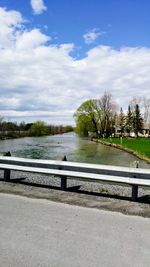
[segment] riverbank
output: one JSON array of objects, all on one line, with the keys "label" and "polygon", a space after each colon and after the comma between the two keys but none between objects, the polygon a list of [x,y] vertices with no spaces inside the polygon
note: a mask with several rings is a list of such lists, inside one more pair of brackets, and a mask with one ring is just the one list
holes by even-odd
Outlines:
[{"label": "riverbank", "polygon": [[11,132],[3,135],[1,133],[0,136],[0,141],[7,140],[16,139],[28,137],[43,137],[57,135],[62,134],[69,133],[68,131],[58,132],[50,133],[41,135],[37,135],[39,136],[33,134],[29,131],[21,131],[23,132],[17,131],[13,131],[15,132]]},{"label": "riverbank", "polygon": [[[133,155],[142,160],[143,160],[149,164],[150,164],[150,158],[144,155],[144,154],[140,154],[140,152],[138,151],[134,151],[134,150],[127,147],[125,147],[129,144],[127,143],[125,143],[125,139],[123,139],[123,141],[119,138],[117,139],[118,138],[113,139],[115,138],[109,138],[109,140],[104,139],[106,140],[105,141],[101,139],[99,139],[93,138],[92,141],[108,146],[113,147],[119,149],[123,151],[125,151]],[[147,144],[145,144],[149,147],[148,148],[150,152],[150,141],[149,139]],[[134,141],[134,139],[131,139],[132,144]],[[123,142],[122,143],[123,144],[118,144],[118,142]],[[117,142],[114,141],[118,140],[117,141]],[[140,138],[139,141],[140,143]],[[132,147],[134,147],[133,145]],[[144,151],[142,152],[144,153]]]}]

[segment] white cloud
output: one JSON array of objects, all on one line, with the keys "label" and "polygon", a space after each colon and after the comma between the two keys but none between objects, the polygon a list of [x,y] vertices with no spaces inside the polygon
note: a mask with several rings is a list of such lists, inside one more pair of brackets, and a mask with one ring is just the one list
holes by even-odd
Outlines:
[{"label": "white cloud", "polygon": [[84,40],[86,44],[88,44],[92,43],[100,36],[104,35],[106,33],[98,30],[100,29],[95,28],[91,30],[83,35]]},{"label": "white cloud", "polygon": [[16,48],[19,49],[28,49],[35,48],[41,45],[46,43],[47,41],[51,40],[51,38],[47,36],[46,35],[41,33],[39,29],[34,29],[30,31],[25,31],[22,33],[21,33],[17,36],[16,43]]},{"label": "white cloud", "polygon": [[13,13],[4,9],[0,9],[2,16],[0,16],[2,28],[6,29],[1,36],[0,43],[0,114],[7,118],[33,121],[39,117],[45,119],[50,123],[52,121],[57,124],[58,122],[67,123],[73,121],[72,114],[81,103],[87,99],[100,97],[106,90],[111,92],[114,97],[122,107],[127,106],[132,97],[145,95],[149,97],[150,83],[150,49],[146,48],[131,48],[129,47],[118,50],[105,46],[98,46],[89,50],[86,56],[82,59],[78,60],[71,57],[70,52],[75,48],[74,44],[66,44],[56,45],[47,43],[50,38],[38,29],[27,30],[23,23],[23,19],[20,13]]},{"label": "white cloud", "polygon": [[17,29],[20,29],[24,21],[22,16],[19,12],[12,10],[13,11],[8,11],[4,8],[1,8],[0,6],[0,48],[7,48],[11,46],[13,41],[14,40]]},{"label": "white cloud", "polygon": [[43,0],[31,0],[31,6],[35,14],[37,14],[37,15],[42,13],[47,10],[47,8],[44,3]]}]

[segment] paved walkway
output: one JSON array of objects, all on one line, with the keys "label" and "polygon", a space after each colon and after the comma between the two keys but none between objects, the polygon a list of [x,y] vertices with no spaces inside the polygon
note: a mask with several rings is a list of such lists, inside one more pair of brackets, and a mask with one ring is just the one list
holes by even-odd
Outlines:
[{"label": "paved walkway", "polygon": [[4,194],[0,194],[0,266],[5,267],[34,267],[38,266],[47,267],[108,267],[146,267],[150,266],[150,219],[139,217],[123,215],[119,213],[103,211],[87,208],[83,208],[75,206],[70,206],[66,204],[52,202],[46,200],[30,199],[22,197]]}]

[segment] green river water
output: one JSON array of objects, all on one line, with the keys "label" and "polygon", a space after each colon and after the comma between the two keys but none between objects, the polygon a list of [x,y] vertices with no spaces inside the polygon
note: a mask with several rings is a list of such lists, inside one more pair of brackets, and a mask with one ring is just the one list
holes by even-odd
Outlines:
[{"label": "green river water", "polygon": [[42,159],[52,159],[61,160],[65,154],[67,157],[68,161],[84,162],[89,163],[103,164],[125,166],[134,167],[134,163],[137,159],[139,162],[139,167],[144,168],[150,168],[150,164],[138,159],[134,156],[126,152],[110,147],[99,144],[91,141],[85,138],[80,138],[74,133],[68,133],[66,134],[33,138],[30,137],[17,139],[3,140],[0,141],[0,152],[5,152],[10,151],[13,156]]}]

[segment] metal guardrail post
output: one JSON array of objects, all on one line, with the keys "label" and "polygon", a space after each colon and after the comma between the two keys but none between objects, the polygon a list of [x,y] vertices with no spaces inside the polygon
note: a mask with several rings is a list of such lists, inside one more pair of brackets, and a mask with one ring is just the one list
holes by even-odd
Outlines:
[{"label": "metal guardrail post", "polygon": [[[10,178],[11,170],[9,170],[5,169],[4,172],[4,179],[6,182],[10,181]],[[10,151],[9,151],[5,153],[5,156],[11,156],[11,155]]]},{"label": "metal guardrail post", "polygon": [[[135,201],[137,200],[138,196],[138,185],[132,185],[132,200]],[[139,166],[139,162],[137,160],[136,162],[136,168],[140,167]],[[136,178],[136,177],[135,176],[135,178]]]},{"label": "metal guardrail post", "polygon": [[[65,191],[67,187],[67,177],[61,177],[61,189]],[[62,160],[63,161],[67,161],[67,158],[65,154]]]},{"label": "metal guardrail post", "polygon": [[135,201],[137,200],[138,196],[138,185],[132,185],[132,200]]}]

